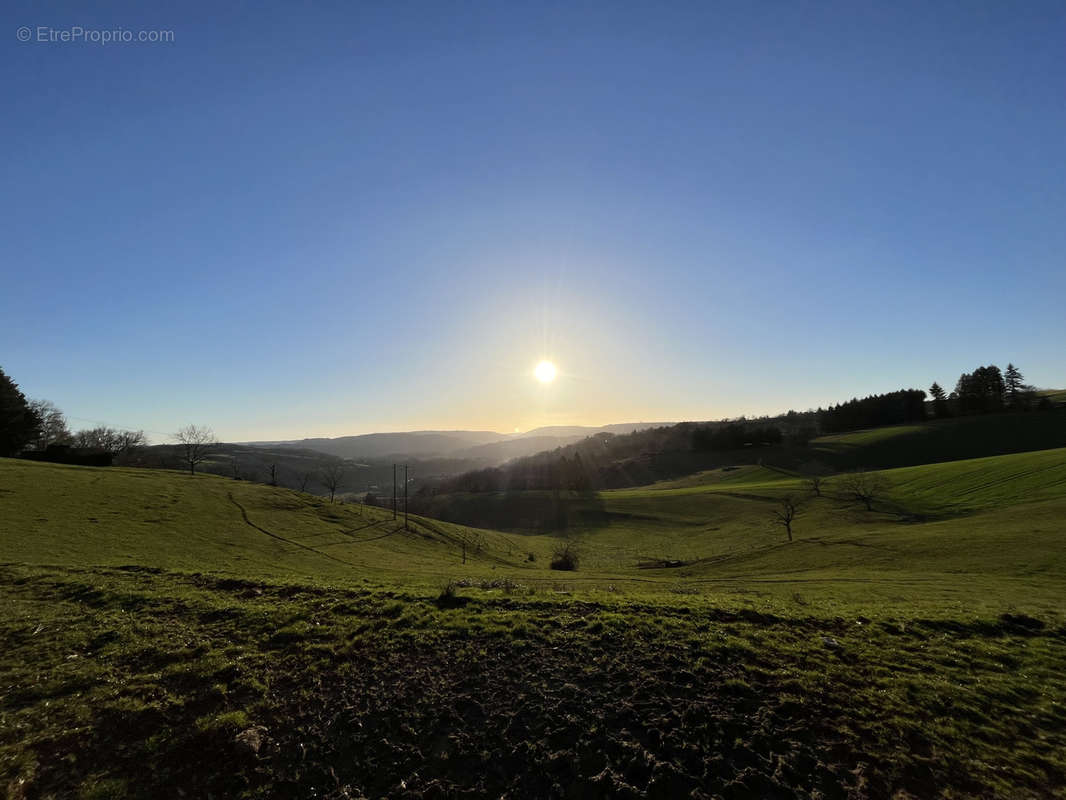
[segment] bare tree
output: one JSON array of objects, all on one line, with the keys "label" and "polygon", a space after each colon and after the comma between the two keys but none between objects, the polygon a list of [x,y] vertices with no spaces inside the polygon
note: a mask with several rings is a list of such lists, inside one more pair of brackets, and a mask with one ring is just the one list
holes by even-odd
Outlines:
[{"label": "bare tree", "polygon": [[806,479],[805,484],[811,493],[816,496],[821,496],[821,491],[824,481],[824,480],[821,476],[813,475]]},{"label": "bare tree", "polygon": [[269,484],[272,486],[278,486],[278,468],[276,463],[271,463],[269,467]]},{"label": "bare tree", "polygon": [[74,446],[83,449],[97,450],[109,453],[115,456],[128,454],[134,450],[145,445],[147,441],[143,431],[130,431],[118,430],[108,427],[99,427],[91,429],[86,429],[79,431],[73,435],[72,440]]},{"label": "bare tree", "polygon": [[133,452],[143,447],[147,444],[147,438],[142,430],[135,431],[119,431],[114,441],[115,449],[113,452],[117,455],[129,455]]},{"label": "bare tree", "polygon": [[66,444],[72,439],[64,415],[52,402],[42,399],[34,399],[27,402],[29,409],[35,413],[40,421],[35,445],[38,450],[45,450],[50,444]]},{"label": "bare tree", "polygon": [[241,464],[238,458],[235,456],[231,458],[230,464],[233,480],[241,480],[242,475],[241,470]]},{"label": "bare tree", "polygon": [[325,487],[329,490],[330,496],[330,502],[333,503],[335,494],[337,489],[340,485],[344,471],[344,467],[343,463],[336,463],[324,468],[320,472],[320,480]]},{"label": "bare tree", "polygon": [[194,425],[189,425],[182,428],[173,435],[181,446],[184,459],[190,470],[190,474],[195,474],[196,465],[206,460],[212,450],[218,443],[212,430],[208,427],[202,427]]},{"label": "bare tree", "polygon": [[311,473],[308,471],[306,471],[301,474],[301,477],[299,491],[305,492],[311,477]]},{"label": "bare tree", "polygon": [[75,447],[81,449],[101,450],[111,452],[117,432],[107,427],[99,427],[95,428],[79,430],[72,436],[72,442]]},{"label": "bare tree", "polygon": [[774,511],[774,518],[777,523],[785,528],[789,542],[793,542],[792,529],[792,524],[799,512],[799,502],[794,499],[791,495],[780,498],[778,509]]},{"label": "bare tree", "polygon": [[841,479],[841,486],[847,495],[859,502],[863,503],[867,511],[872,511],[873,503],[883,497],[888,487],[888,481],[878,473],[871,473],[864,470],[858,470],[847,474]]}]

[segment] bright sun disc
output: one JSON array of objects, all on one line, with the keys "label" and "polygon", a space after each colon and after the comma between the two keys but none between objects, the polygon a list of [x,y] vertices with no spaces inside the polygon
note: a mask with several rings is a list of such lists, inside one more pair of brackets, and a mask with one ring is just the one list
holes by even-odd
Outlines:
[{"label": "bright sun disc", "polygon": [[556,376],[556,368],[550,361],[541,361],[535,368],[534,373],[535,377],[541,382],[546,383],[553,381]]}]

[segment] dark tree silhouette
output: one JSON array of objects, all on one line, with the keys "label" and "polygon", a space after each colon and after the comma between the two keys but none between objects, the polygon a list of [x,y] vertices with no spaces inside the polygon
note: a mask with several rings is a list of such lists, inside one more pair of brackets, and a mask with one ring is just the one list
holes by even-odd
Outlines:
[{"label": "dark tree silhouette", "polygon": [[41,421],[16,384],[0,368],[0,456],[11,456],[16,455],[39,435]]},{"label": "dark tree silhouette", "polygon": [[985,413],[1002,410],[1004,403],[1005,386],[1002,374],[996,365],[977,368],[973,373],[965,373],[960,376],[956,386],[955,393],[960,413],[967,414]]},{"label": "dark tree silhouette", "polygon": [[805,482],[810,492],[816,496],[821,496],[821,491],[824,481],[824,479],[820,476],[814,475],[807,478]]},{"label": "dark tree silhouette", "polygon": [[269,467],[269,484],[272,486],[278,486],[278,467],[276,463],[271,463]]},{"label": "dark tree silhouette", "polygon": [[856,399],[825,409],[820,409],[817,415],[820,427],[825,432],[837,432],[924,420],[926,416],[924,391],[910,389]]},{"label": "dark tree silhouette", "polygon": [[929,393],[933,400],[934,415],[937,419],[949,416],[949,409],[946,394],[944,390],[938,383],[934,381],[930,388]]},{"label": "dark tree silhouette", "polygon": [[1018,394],[1022,388],[1024,379],[1021,373],[1012,363],[1008,363],[1004,376],[1005,391],[1009,401],[1012,405]]},{"label": "dark tree silhouette", "polygon": [[792,528],[792,524],[799,511],[799,504],[791,495],[787,495],[779,500],[779,508],[774,511],[774,518],[777,524],[785,528],[789,542],[793,542]]},{"label": "dark tree silhouette", "polygon": [[1024,377],[1018,368],[1009,362],[1004,374],[1005,398],[1008,406],[1014,410],[1024,410],[1032,407],[1035,396],[1035,387],[1024,384]]}]

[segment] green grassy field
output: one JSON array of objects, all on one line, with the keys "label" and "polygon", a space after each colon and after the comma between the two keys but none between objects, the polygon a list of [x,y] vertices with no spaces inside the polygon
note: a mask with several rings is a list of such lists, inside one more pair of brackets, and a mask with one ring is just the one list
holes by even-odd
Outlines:
[{"label": "green grassy field", "polygon": [[391,511],[358,505],[332,504],[317,496],[214,476],[157,470],[87,468],[0,459],[0,506],[3,510],[4,541],[0,542],[0,561],[58,565],[147,566],[187,572],[209,572],[237,577],[294,580],[313,583],[349,583],[367,578],[382,581],[426,577],[434,581],[462,562],[462,541],[466,540],[470,568],[517,567],[531,550],[546,556],[548,543],[416,518],[405,532],[402,518],[394,521]]},{"label": "green grassy field", "polygon": [[[414,517],[408,531],[385,510],[328,503],[314,496],[221,478],[159,471],[80,468],[0,459],[0,785],[9,797],[615,797],[1066,797],[1066,449],[887,470],[872,512],[845,495],[841,476],[828,477],[818,498],[797,475],[758,466],[714,470],[637,489],[546,497],[564,509],[566,525],[553,533],[481,530]],[[771,514],[784,494],[804,498],[790,544]],[[575,573],[549,570],[552,550],[566,540],[581,556]],[[502,504],[516,498],[479,494],[468,502]]]}]

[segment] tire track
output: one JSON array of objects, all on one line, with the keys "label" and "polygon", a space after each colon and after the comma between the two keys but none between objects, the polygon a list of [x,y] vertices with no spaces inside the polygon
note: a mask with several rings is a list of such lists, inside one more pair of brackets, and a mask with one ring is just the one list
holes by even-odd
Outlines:
[{"label": "tire track", "polygon": [[254,529],[274,539],[314,553],[328,559],[351,567],[359,568],[362,566],[326,553],[320,551],[314,548],[293,540],[288,539],[273,533],[251,522],[244,507],[233,496],[231,492],[227,492],[228,499],[238,508],[245,523]]}]

